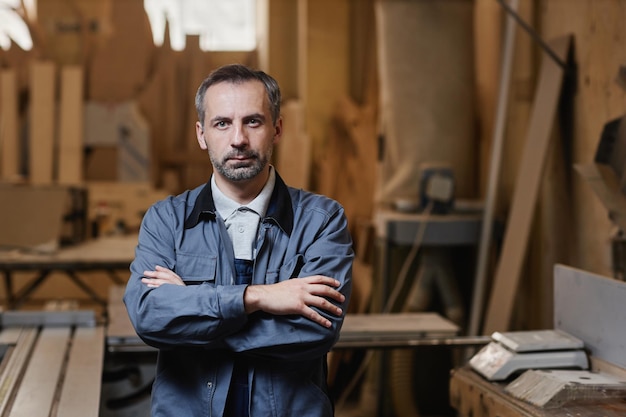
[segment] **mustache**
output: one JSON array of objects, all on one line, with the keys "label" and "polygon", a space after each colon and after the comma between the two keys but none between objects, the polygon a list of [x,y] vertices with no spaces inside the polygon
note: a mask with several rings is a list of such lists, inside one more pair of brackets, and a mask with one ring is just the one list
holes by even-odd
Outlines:
[{"label": "mustache", "polygon": [[223,157],[223,161],[225,161],[229,159],[240,158],[258,158],[259,156],[257,152],[251,150],[239,151],[241,150],[236,150],[228,153]]}]

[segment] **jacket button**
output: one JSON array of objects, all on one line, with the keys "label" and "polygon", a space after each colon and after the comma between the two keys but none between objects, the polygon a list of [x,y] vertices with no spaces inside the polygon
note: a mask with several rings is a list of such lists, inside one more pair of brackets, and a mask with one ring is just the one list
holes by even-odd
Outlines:
[{"label": "jacket button", "polygon": [[208,389],[212,388],[213,383],[212,382],[208,382],[207,384],[207,388],[210,388]]}]

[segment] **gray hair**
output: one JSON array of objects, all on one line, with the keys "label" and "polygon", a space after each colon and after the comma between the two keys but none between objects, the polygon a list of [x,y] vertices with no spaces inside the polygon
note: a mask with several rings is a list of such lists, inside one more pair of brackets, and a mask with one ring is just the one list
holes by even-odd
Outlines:
[{"label": "gray hair", "polygon": [[210,73],[208,77],[203,80],[198,89],[195,98],[195,104],[198,115],[198,119],[203,127],[205,114],[204,101],[205,93],[210,86],[220,83],[225,82],[236,84],[240,84],[244,82],[256,80],[262,82],[266,90],[269,102],[272,121],[275,124],[280,115],[281,92],[278,83],[274,78],[262,71],[258,70],[254,70],[246,66],[239,64],[229,64],[221,67]]}]

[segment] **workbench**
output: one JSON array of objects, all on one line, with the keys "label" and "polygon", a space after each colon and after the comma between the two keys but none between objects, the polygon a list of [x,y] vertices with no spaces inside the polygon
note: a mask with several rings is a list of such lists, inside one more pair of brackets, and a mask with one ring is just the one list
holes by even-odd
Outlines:
[{"label": "workbench", "polygon": [[101,383],[104,357],[105,336],[104,327],[96,323],[94,313],[90,311],[43,312],[30,311],[28,312],[8,312],[2,313],[2,328],[0,332],[0,346],[2,353],[0,372],[0,415],[11,417],[47,417],[51,416],[74,417],[99,417]]},{"label": "workbench", "polygon": [[450,403],[458,412],[460,417],[587,417],[626,417],[626,402],[622,399],[606,399],[597,403],[582,405],[573,405],[560,408],[550,408],[546,409],[537,407],[512,397],[504,389],[507,384],[489,382],[468,367],[452,370],[450,382]]},{"label": "workbench", "polygon": [[[117,275],[117,271],[122,270],[128,271],[129,266],[134,258],[134,252],[137,242],[137,235],[118,236],[104,237],[71,246],[65,247],[51,253],[26,252],[17,250],[7,251],[0,251],[0,271],[4,276],[4,282],[8,309],[16,309],[55,271],[63,273],[94,301],[103,306],[107,304],[106,300],[98,295],[87,282],[79,277],[78,272],[105,271],[115,284],[125,283],[127,278],[122,278]],[[13,274],[17,272],[37,272],[36,276],[17,292],[13,291]]]},{"label": "workbench", "polygon": [[[555,265],[554,328],[564,331],[582,340],[589,355],[591,371],[606,373],[626,382],[626,310],[623,306],[626,301],[626,283],[621,281],[562,265]],[[516,375],[503,382],[490,382],[466,365],[452,371],[450,379],[450,403],[457,411],[460,417],[619,417],[626,416],[626,398],[587,397],[582,399],[575,396],[557,408],[549,407],[540,407],[515,397],[505,390],[506,386],[516,379]]]}]

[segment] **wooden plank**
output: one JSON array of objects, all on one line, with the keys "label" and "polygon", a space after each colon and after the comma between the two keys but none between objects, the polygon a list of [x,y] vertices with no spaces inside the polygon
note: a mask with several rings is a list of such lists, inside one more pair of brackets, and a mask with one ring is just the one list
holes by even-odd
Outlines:
[{"label": "wooden plank", "polygon": [[110,287],[107,310],[109,319],[106,331],[107,344],[110,351],[129,351],[146,352],[154,349],[143,342],[136,333],[128,315],[126,308],[123,302],[123,297],[125,290],[125,286],[120,285]]},{"label": "wooden plank", "polygon": [[347,314],[342,327],[340,337],[341,341],[360,340],[371,338],[378,340],[389,338],[416,337],[426,338],[447,337],[454,336],[459,330],[458,326],[449,320],[436,313],[424,312],[419,313],[367,314]]},{"label": "wooden plank", "polygon": [[4,328],[0,333],[0,344],[16,344],[22,331],[21,328],[13,327],[15,328]]},{"label": "wooden plank", "polygon": [[581,405],[601,402],[608,399],[618,399],[626,396],[626,384],[618,377],[605,373],[601,373],[584,370],[554,370],[530,369],[506,386],[505,391],[514,397],[539,407],[547,409],[560,408],[567,406]]},{"label": "wooden plank", "polygon": [[53,164],[55,121],[55,100],[54,96],[55,86],[55,63],[47,61],[33,63],[31,68],[30,79],[31,94],[30,99],[30,128],[29,151],[29,176],[31,184],[51,184],[53,180]]},{"label": "wooden plank", "polygon": [[69,360],[57,411],[57,416],[70,417],[98,417],[99,409],[101,385],[101,377],[103,368],[104,348],[104,329],[101,325],[97,327],[80,327],[76,328],[70,352]]},{"label": "wooden plank", "polygon": [[0,153],[2,159],[0,163],[1,170],[0,175],[0,180],[12,181],[18,178],[19,174],[19,161],[20,155],[19,151],[18,130],[18,99],[16,73],[15,69],[3,69],[0,73]]},{"label": "wooden plank", "polygon": [[3,342],[5,335],[12,338],[16,336],[15,345],[12,349],[6,362],[4,360],[2,371],[0,374],[0,415],[4,416],[10,401],[13,398],[17,388],[19,379],[23,373],[37,336],[37,329],[32,328],[28,329],[15,328],[3,330]]},{"label": "wooden plank", "polygon": [[60,121],[59,133],[58,183],[72,185],[80,185],[83,180],[83,119],[84,108],[83,101],[83,69],[79,66],[67,66],[62,68],[61,73]]},{"label": "wooden plank", "polygon": [[[494,213],[496,204],[496,196],[499,187],[504,138],[504,131],[508,106],[510,86],[513,69],[515,38],[515,23],[513,17],[509,16],[506,20],[506,25],[504,31],[504,46],[502,60],[502,68],[499,74],[499,86],[496,111],[492,133],[493,137],[489,143],[490,155],[486,183],[486,190],[480,194],[485,196],[482,225],[473,286],[473,292],[468,333],[473,336],[479,333],[482,320],[488,264],[492,247],[491,243]],[[518,11],[518,0],[511,0],[510,5],[513,10]],[[478,22],[476,16],[479,5],[475,3],[474,18],[475,27]],[[477,91],[477,102],[480,113],[482,104],[479,96],[481,92]],[[476,55],[476,59],[482,59],[481,55]],[[475,54],[481,54],[478,49]],[[482,171],[479,176],[482,178]],[[479,84],[476,89],[480,89]],[[481,70],[477,68],[477,72]]]},{"label": "wooden plank", "polygon": [[[498,261],[494,282],[486,312],[483,334],[490,334],[496,331],[503,331],[509,328],[523,263],[526,254],[528,238],[537,198],[544,163],[556,110],[563,77],[563,69],[552,59],[544,54],[533,107],[520,167],[517,177],[511,208],[507,223],[502,252]],[[547,42],[561,60],[565,62],[571,41],[571,36],[564,36]]]},{"label": "wooden plank", "polygon": [[136,337],[136,335],[123,302],[123,295],[125,290],[125,286],[118,285],[109,287],[109,292],[107,310],[109,318],[107,329],[107,337],[118,339],[124,339],[128,337]]},{"label": "wooden plank", "polygon": [[40,335],[22,381],[10,413],[8,417],[49,417],[51,408],[57,391],[57,385],[65,359],[70,333],[70,327],[54,327],[41,329]]},{"label": "wooden plank", "polygon": [[477,117],[479,125],[479,136],[480,150],[478,155],[479,161],[479,179],[478,183],[480,195],[485,195],[489,172],[487,170],[492,145],[492,139],[498,103],[498,82],[500,78],[502,57],[502,8],[494,0],[474,0],[474,33],[476,98],[477,104]]}]

